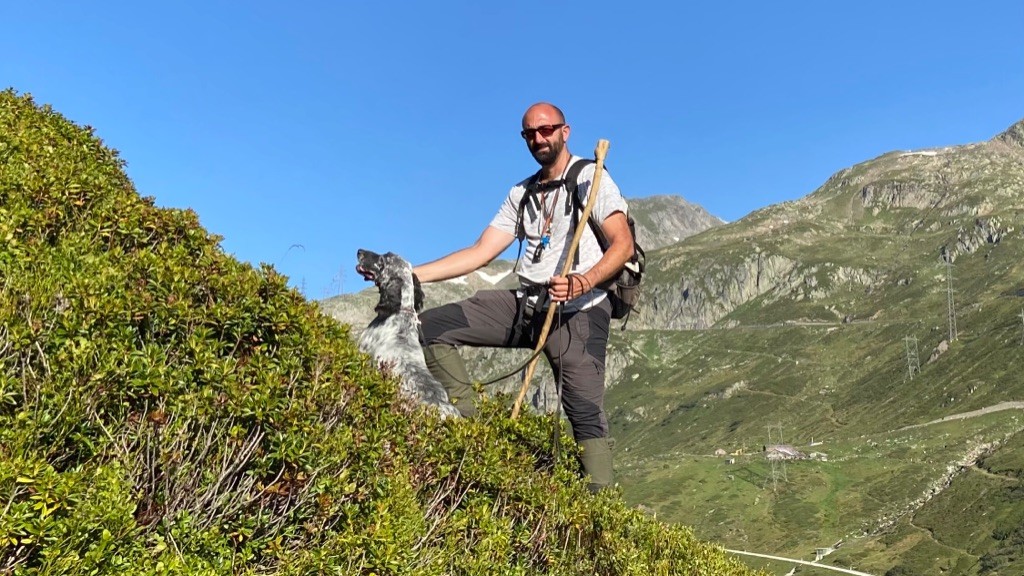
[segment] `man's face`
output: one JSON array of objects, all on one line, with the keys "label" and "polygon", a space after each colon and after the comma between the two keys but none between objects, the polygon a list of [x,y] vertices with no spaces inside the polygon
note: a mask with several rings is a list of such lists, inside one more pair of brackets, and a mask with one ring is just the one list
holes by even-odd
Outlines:
[{"label": "man's face", "polygon": [[541,166],[548,166],[556,161],[565,146],[568,128],[560,117],[548,110],[541,108],[528,111],[523,121],[523,137],[532,155]]}]

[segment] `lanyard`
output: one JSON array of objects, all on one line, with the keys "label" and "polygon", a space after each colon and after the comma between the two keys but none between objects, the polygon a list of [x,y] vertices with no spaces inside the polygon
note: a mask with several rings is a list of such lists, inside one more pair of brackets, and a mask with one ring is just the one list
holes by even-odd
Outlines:
[{"label": "lanyard", "polygon": [[551,224],[560,193],[561,186],[556,191],[550,207],[550,212],[546,208],[546,192],[541,195],[540,202],[541,214],[544,219],[541,229],[541,245],[547,247],[550,242],[550,236]]},{"label": "lanyard", "polygon": [[[550,206],[550,211],[546,210],[546,201],[547,191],[541,192],[540,201],[541,216],[543,220],[540,231],[541,237],[539,246],[535,250],[533,258],[533,263],[539,263],[544,251],[550,243],[551,237],[551,223],[557,206],[560,193],[563,187],[565,187],[564,179],[566,170],[563,170],[561,183],[556,190],[554,197]],[[571,164],[571,159],[566,168]]]}]

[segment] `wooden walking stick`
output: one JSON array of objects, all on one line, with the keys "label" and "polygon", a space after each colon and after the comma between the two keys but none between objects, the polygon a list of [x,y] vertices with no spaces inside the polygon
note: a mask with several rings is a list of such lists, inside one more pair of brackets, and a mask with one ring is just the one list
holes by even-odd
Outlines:
[{"label": "wooden walking stick", "polygon": [[[570,273],[580,241],[598,195],[604,160],[608,151],[609,141],[603,139],[598,141],[595,151],[595,173],[589,190],[588,199],[573,236],[562,271],[561,275],[566,277]],[[538,341],[534,350],[534,355],[527,367],[522,386],[514,405],[511,417],[513,420],[518,418],[521,406],[526,394],[539,357],[539,352],[545,344],[554,318],[556,306],[550,303],[548,307],[547,314]]]}]

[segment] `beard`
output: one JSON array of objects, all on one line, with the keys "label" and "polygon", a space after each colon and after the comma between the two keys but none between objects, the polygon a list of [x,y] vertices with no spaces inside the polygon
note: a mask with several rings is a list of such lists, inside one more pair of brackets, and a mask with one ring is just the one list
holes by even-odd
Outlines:
[{"label": "beard", "polygon": [[564,148],[564,141],[558,139],[556,140],[546,141],[546,145],[538,146],[531,144],[529,148],[532,155],[539,165],[543,167],[549,166],[555,162]]}]

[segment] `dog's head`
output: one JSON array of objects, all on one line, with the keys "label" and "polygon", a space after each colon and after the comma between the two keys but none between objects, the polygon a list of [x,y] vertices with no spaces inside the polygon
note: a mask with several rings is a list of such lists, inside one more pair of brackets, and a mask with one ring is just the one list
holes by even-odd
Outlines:
[{"label": "dog's head", "polygon": [[393,314],[404,308],[411,308],[417,312],[422,311],[424,296],[420,282],[412,272],[411,264],[396,254],[389,252],[383,255],[361,249],[357,251],[357,263],[356,270],[366,281],[373,281],[379,289],[380,299],[375,309],[379,315]]}]

